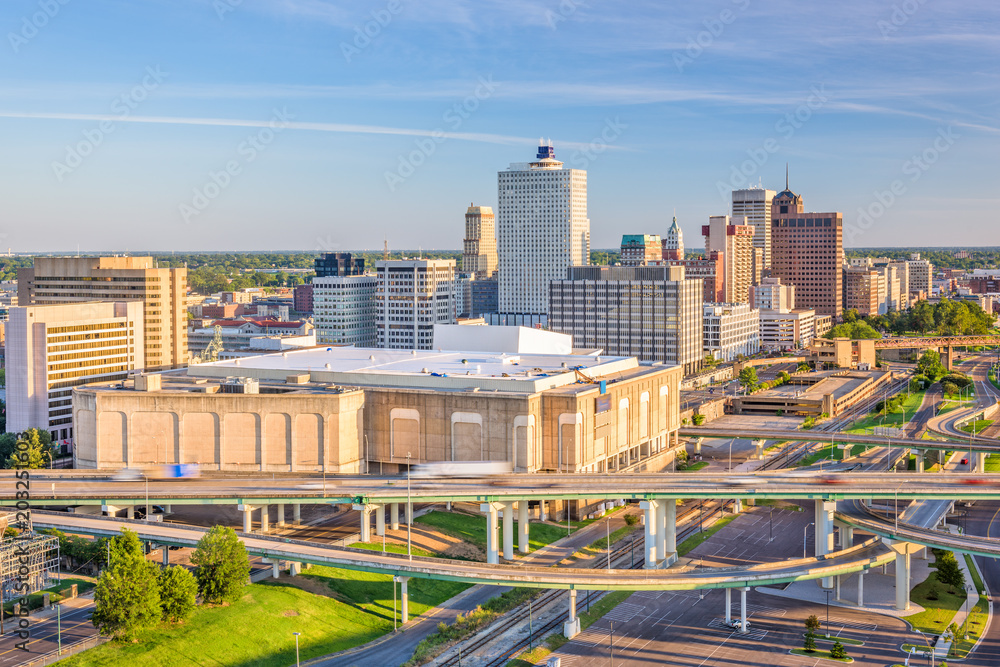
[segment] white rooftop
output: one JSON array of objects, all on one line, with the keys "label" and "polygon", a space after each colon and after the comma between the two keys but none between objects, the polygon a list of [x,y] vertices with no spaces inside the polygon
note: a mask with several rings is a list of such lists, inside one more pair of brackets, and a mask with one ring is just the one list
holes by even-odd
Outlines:
[{"label": "white rooftop", "polygon": [[283,382],[289,375],[309,373],[311,381],[354,386],[385,386],[463,390],[473,388],[524,393],[532,393],[577,382],[580,378],[574,369],[578,369],[588,378],[598,380],[606,376],[639,367],[636,357],[626,357],[544,354],[514,354],[490,352],[446,352],[419,350],[392,350],[346,347],[330,347],[299,350],[195,365],[188,368],[188,376],[222,378],[236,376]]}]

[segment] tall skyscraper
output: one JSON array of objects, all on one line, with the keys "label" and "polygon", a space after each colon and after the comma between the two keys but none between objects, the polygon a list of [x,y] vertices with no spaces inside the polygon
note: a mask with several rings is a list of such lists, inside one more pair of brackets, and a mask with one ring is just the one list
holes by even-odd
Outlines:
[{"label": "tall skyscraper", "polygon": [[722,253],[724,257],[724,302],[729,303],[749,303],[751,286],[756,282],[753,240],[754,236],[754,227],[744,224],[745,218],[732,219],[728,216],[710,216],[709,224],[702,227],[702,232],[705,238],[706,256],[710,256],[712,252]]},{"label": "tall skyscraper", "polygon": [[463,252],[462,272],[474,274],[476,280],[486,280],[494,277],[498,264],[495,217],[491,207],[470,205],[465,216],[465,234]]},{"label": "tall skyscraper", "polygon": [[452,324],[456,322],[455,275],[455,260],[435,260],[405,259],[377,261],[377,344],[379,348],[394,349],[432,349],[434,324]]},{"label": "tall skyscraper", "polygon": [[840,212],[804,213],[803,198],[788,189],[786,180],[786,189],[772,199],[772,275],[795,287],[796,302],[801,308],[814,309],[817,314],[840,318],[842,312],[843,218]]},{"label": "tall skyscraper", "polygon": [[365,257],[355,257],[350,253],[324,253],[318,258],[314,260],[314,269],[317,277],[344,276],[352,276],[363,275],[365,271]]},{"label": "tall skyscraper", "polygon": [[678,225],[676,217],[674,217],[671,226],[662,242],[662,259],[667,260],[681,260],[685,259],[685,253],[682,229]]},{"label": "tall skyscraper", "polygon": [[753,245],[762,251],[762,269],[769,268],[771,263],[771,207],[775,192],[761,187],[752,187],[732,191],[732,214],[733,218],[745,217],[747,224],[754,226],[754,234]]},{"label": "tall skyscraper", "polygon": [[187,268],[159,268],[151,257],[135,257],[40,257],[35,259],[33,267],[18,269],[18,301],[20,305],[41,305],[95,301],[141,300],[144,304],[144,362],[148,370],[162,370],[184,366],[188,360],[187,330]]},{"label": "tall skyscraper", "polygon": [[313,291],[312,297],[316,340],[317,344],[353,345],[357,347],[377,347],[376,322],[378,311],[377,293],[379,282],[375,275],[364,275],[327,276],[314,278],[312,283]]},{"label": "tall skyscraper", "polygon": [[590,247],[590,222],[587,216],[587,175],[585,170],[565,168],[562,163],[554,158],[554,149],[550,143],[540,146],[534,162],[512,163],[507,170],[498,172],[499,313],[508,315],[507,324],[515,324],[540,319],[549,312],[549,282],[564,279],[568,267],[589,265]]}]

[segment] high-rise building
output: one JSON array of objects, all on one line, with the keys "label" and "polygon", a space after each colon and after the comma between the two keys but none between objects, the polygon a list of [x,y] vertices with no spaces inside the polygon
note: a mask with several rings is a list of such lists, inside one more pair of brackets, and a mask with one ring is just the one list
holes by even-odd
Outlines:
[{"label": "high-rise building", "polygon": [[933,266],[927,259],[922,259],[920,253],[912,253],[909,260],[906,262],[908,266],[910,302],[912,303],[916,300],[915,296],[921,294],[928,298],[932,293],[933,277]]},{"label": "high-rise building", "polygon": [[312,281],[313,291],[312,295],[316,343],[321,344],[352,345],[358,347],[377,347],[376,321],[378,316],[378,279],[373,275],[338,276],[316,277]]},{"label": "high-rise building", "polygon": [[683,367],[685,375],[696,372],[703,364],[702,281],[686,279],[683,266],[664,266],[639,267],[595,266],[568,268],[566,279],[553,281],[550,288],[551,308],[549,315],[550,330],[573,335],[574,347],[600,349],[609,355],[634,356],[645,362],[662,362]]},{"label": "high-rise building", "polygon": [[753,288],[753,297],[751,301],[751,306],[763,310],[792,310],[795,305],[795,285],[786,285],[778,278],[769,277],[762,279],[761,283]]},{"label": "high-rise building", "polygon": [[623,235],[620,250],[620,261],[623,266],[644,266],[651,262],[656,262],[662,259],[662,243],[659,235]]},{"label": "high-rise building", "polygon": [[495,277],[498,263],[495,218],[492,208],[487,206],[475,206],[471,203],[465,215],[465,234],[463,251],[462,272],[474,274],[476,280],[485,280]]},{"label": "high-rise building", "polygon": [[681,260],[685,259],[685,253],[683,237],[683,232],[677,222],[676,217],[673,217],[672,224],[662,242],[662,259],[667,260]]},{"label": "high-rise building", "polygon": [[310,283],[295,286],[293,292],[293,308],[296,312],[304,314],[311,314],[313,311],[313,285]]},{"label": "high-rise building", "polygon": [[356,258],[350,253],[325,253],[314,261],[314,269],[317,277],[341,276],[350,276],[363,275],[365,271],[365,260],[362,256]]},{"label": "high-rise building", "polygon": [[726,362],[735,361],[740,355],[750,356],[760,351],[760,311],[746,304],[705,303],[703,307],[703,344],[705,353]]},{"label": "high-rise building", "polygon": [[843,218],[841,212],[805,213],[801,196],[787,188],[772,199],[772,236],[771,275],[796,287],[796,302],[800,307],[815,310],[818,315],[829,315],[838,319],[842,313]]},{"label": "high-rise building", "polygon": [[183,367],[187,362],[187,268],[159,268],[151,257],[135,257],[37,257],[32,268],[18,268],[18,302],[22,305],[43,305],[97,301],[141,300],[144,304],[144,363],[149,371]]},{"label": "high-rise building", "polygon": [[761,270],[769,268],[771,263],[771,205],[776,192],[760,187],[732,190],[732,216],[737,219],[741,217],[746,217],[746,224],[754,226],[754,235],[753,244],[756,249],[760,249],[762,254],[761,263]]},{"label": "high-rise building", "polygon": [[377,347],[389,349],[432,349],[434,324],[453,324],[457,320],[455,290],[455,260],[404,259],[377,261]]},{"label": "high-rise building", "polygon": [[144,308],[141,300],[40,305],[12,308],[6,328],[6,427],[8,432],[19,432],[33,427],[49,431],[54,441],[73,439],[72,398],[73,387],[96,382],[125,380],[130,372],[144,367]]},{"label": "high-rise building", "polygon": [[879,270],[869,266],[848,266],[843,269],[843,310],[855,310],[859,316],[867,317],[883,314],[886,299],[885,278]]},{"label": "high-rise building", "polygon": [[732,219],[728,216],[710,216],[709,224],[702,227],[702,232],[705,238],[706,256],[712,252],[720,252],[724,254],[724,303],[749,303],[751,286],[755,283],[754,240],[754,227],[744,224],[745,218]]},{"label": "high-rise building", "polygon": [[511,164],[507,170],[498,172],[499,313],[515,315],[507,320],[510,325],[527,320],[523,316],[540,317],[548,313],[549,282],[564,279],[568,267],[589,265],[590,247],[590,222],[587,216],[587,173],[583,170],[566,168],[556,159],[550,142],[548,146],[540,146],[534,162]]}]

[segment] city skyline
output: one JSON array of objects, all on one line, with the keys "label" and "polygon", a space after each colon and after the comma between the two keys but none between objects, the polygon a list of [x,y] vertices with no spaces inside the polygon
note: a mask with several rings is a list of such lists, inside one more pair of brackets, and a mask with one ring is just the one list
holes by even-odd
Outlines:
[{"label": "city skyline", "polygon": [[[385,236],[395,248],[460,248],[463,208],[470,201],[497,207],[494,174],[509,163],[529,160],[540,136],[551,139],[567,167],[587,169],[594,248],[616,248],[622,234],[666,234],[674,207],[683,230],[692,238],[711,215],[730,215],[730,190],[757,184],[779,191],[789,162],[792,186],[818,209],[844,212],[846,247],[892,246],[903,234],[911,246],[972,245],[985,242],[996,207],[990,168],[1000,132],[995,105],[998,10],[991,4],[879,6],[856,2],[818,9],[780,1],[761,6],[740,0],[688,7],[587,5],[569,0],[559,3],[374,2],[347,8],[316,0],[246,3],[231,0],[154,3],[122,11],[110,0],[83,5],[16,0],[0,8],[5,37],[0,122],[7,149],[3,170],[5,212],[0,247],[19,251],[256,249],[268,247],[279,233],[284,247],[321,251],[380,247]],[[938,224],[951,215],[963,219],[943,241]]]}]

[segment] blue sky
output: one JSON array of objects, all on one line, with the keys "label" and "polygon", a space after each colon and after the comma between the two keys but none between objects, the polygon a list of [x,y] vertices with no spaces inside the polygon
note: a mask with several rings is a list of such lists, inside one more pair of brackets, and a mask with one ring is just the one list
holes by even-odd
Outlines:
[{"label": "blue sky", "polygon": [[803,195],[807,211],[844,211],[848,246],[937,245],[1000,245],[1000,80],[1000,6],[992,2],[873,1],[829,3],[735,0],[689,3],[529,0],[328,2],[324,0],[5,0],[0,7],[0,245],[17,251],[260,249],[340,250],[380,247],[387,236],[391,248],[461,248],[464,208],[470,203],[496,206],[496,171],[533,157],[538,137],[552,138],[559,159],[588,170],[592,247],[616,247],[623,233],[665,233],[675,209],[690,248],[701,247],[700,227],[710,215],[729,213],[725,191],[744,181],[781,191],[788,162],[792,189]]}]

